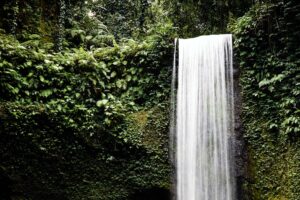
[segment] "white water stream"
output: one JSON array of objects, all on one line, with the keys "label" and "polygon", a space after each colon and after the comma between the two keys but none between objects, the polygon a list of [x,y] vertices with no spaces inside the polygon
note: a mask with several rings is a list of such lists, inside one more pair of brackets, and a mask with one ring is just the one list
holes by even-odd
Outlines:
[{"label": "white water stream", "polygon": [[225,35],[220,35],[202,36],[190,39],[179,39],[178,87],[177,94],[176,119],[176,130],[174,128],[176,152],[176,200],[234,200],[234,187],[232,175],[229,137],[233,137],[234,118],[233,97],[233,77],[232,54],[232,36],[228,34]]}]

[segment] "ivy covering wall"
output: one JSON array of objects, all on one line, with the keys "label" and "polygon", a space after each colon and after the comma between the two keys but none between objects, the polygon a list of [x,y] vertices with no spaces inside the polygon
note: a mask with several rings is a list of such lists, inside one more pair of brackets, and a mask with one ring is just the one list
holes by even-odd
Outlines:
[{"label": "ivy covering wall", "polygon": [[232,29],[235,34],[235,43],[236,57],[240,66],[243,102],[242,107],[243,108],[242,115],[244,130],[243,132],[248,152],[248,176],[245,183],[244,188],[248,195],[247,199],[263,199],[276,200],[280,199],[297,200],[300,196],[300,142],[299,138],[300,130],[300,114],[299,110],[300,100],[300,50],[299,46],[300,42],[299,38],[300,32],[300,7],[298,2],[294,1],[279,1],[278,3],[272,4],[258,4],[249,11],[246,15],[239,19]]},{"label": "ivy covering wall", "polygon": [[247,172],[244,176],[243,194],[239,195],[245,199],[262,200],[298,200],[300,195],[300,143],[299,139],[300,125],[299,101],[300,89],[299,64],[300,6],[296,0],[277,0],[273,3],[259,2],[244,16],[235,21],[235,17],[243,14],[253,2],[248,0],[224,1],[179,1],[167,0],[161,1],[129,0],[123,1],[41,0],[11,1],[5,0],[0,2],[0,181],[0,199],[42,200],[89,199],[120,200],[142,198],[143,191],[168,191],[170,187],[170,175],[172,171],[168,156],[169,101],[173,43],[174,37],[193,37],[201,34],[224,33],[228,22],[235,39],[235,59],[240,67],[240,82],[243,97],[242,108],[243,134],[247,150]]},{"label": "ivy covering wall", "polygon": [[[132,9],[123,20],[121,1],[75,1],[14,0],[0,2],[0,104],[0,199],[100,199],[107,200],[132,199],[148,190],[159,191],[168,191],[170,187],[170,167],[168,157],[168,115],[169,88],[172,60],[172,43],[175,36],[171,22],[157,23],[138,39],[127,35],[142,27],[143,13],[135,13]],[[117,23],[124,28],[115,33],[113,25]],[[131,4],[144,5],[129,0],[128,11]],[[157,4],[151,6],[159,12]],[[134,15],[140,15],[136,21]],[[130,23],[124,24],[128,19]],[[165,20],[161,17],[160,22]]]},{"label": "ivy covering wall", "polygon": [[0,79],[0,107],[1,161],[0,165],[1,171],[0,182],[4,184],[0,189],[1,199],[7,199],[11,197],[27,199],[125,199],[137,191],[153,188],[169,188],[170,167],[168,161],[168,111],[170,67],[172,57],[168,39],[172,28],[167,25],[161,27],[161,31],[139,43],[133,40],[124,41],[111,47],[99,48],[89,51],[82,48],[72,49],[66,49],[61,53],[54,53],[48,43],[41,43],[38,38],[26,41],[21,43],[12,37],[0,32]]}]

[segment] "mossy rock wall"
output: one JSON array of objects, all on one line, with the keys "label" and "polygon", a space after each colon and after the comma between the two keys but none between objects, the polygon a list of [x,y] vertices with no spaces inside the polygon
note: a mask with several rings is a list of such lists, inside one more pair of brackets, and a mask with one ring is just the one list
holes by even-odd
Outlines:
[{"label": "mossy rock wall", "polygon": [[264,199],[269,200],[281,199],[298,200],[300,196],[300,161],[300,142],[299,138],[300,130],[300,116],[299,109],[300,91],[299,87],[300,77],[300,64],[299,60],[300,50],[299,46],[300,22],[299,14],[300,10],[299,2],[293,1],[276,1],[279,3],[269,4],[258,4],[251,9],[245,16],[239,19],[233,29],[235,36],[235,51],[237,60],[240,66],[241,76],[240,82],[243,96],[242,109],[243,133],[248,153],[248,170],[246,180],[244,184],[244,198],[258,200]]},{"label": "mossy rock wall", "polygon": [[58,26],[58,16],[60,11],[59,8],[59,2],[56,0],[44,1],[46,0],[26,0],[22,1],[18,0],[3,0],[0,4],[0,28],[4,29],[9,33],[17,34],[19,36],[26,37],[26,34],[39,34],[45,39],[54,40],[54,33],[57,32]]},{"label": "mossy rock wall", "polygon": [[[170,171],[166,150],[167,146],[167,139],[159,140],[159,136],[165,139],[168,128],[164,108],[158,108],[148,111],[141,111],[150,117],[141,123],[130,118],[129,129],[123,131],[136,131],[135,142],[121,136],[123,142],[116,143],[111,138],[108,144],[103,144],[97,148],[84,141],[80,136],[75,136],[71,129],[62,131],[55,127],[57,124],[52,122],[51,118],[39,107],[18,107],[2,104],[0,117],[1,121],[1,182],[6,184],[0,189],[4,199],[11,197],[18,196],[22,199],[99,199],[107,200],[125,199],[137,192],[153,188],[169,189]],[[34,110],[35,123],[30,128],[26,122],[26,115]],[[13,117],[11,111],[15,109],[25,114],[17,119]],[[27,125],[18,127],[22,130],[14,130],[14,126],[23,123]],[[158,139],[153,142],[147,138],[151,136]],[[141,115],[137,113],[131,115]],[[100,132],[98,134],[105,134]]]},{"label": "mossy rock wall", "polygon": [[[108,45],[100,45],[93,48],[83,48],[65,49],[60,53],[53,53],[52,48],[52,39],[43,36],[47,31],[40,10],[35,13],[41,21],[35,21],[32,30],[24,24],[24,30],[33,33],[39,32],[42,36],[30,35],[29,41],[17,41],[15,37],[0,30],[0,178],[0,199],[48,200],[49,199],[91,199],[114,200],[136,199],[151,192],[163,193],[170,188],[170,181],[171,166],[168,161],[168,126],[171,58],[172,60],[171,46],[173,35],[168,35],[172,25],[164,24],[159,26],[156,34],[146,37],[140,42],[129,40],[122,41],[118,46],[114,40]],[[242,91],[242,107],[243,135],[248,154],[247,159],[247,172],[243,180],[243,199],[265,200],[298,200],[300,195],[300,158],[299,75],[299,29],[299,3],[295,0],[290,0],[269,4],[256,4],[248,14],[238,20],[232,28],[235,36],[235,55],[241,71],[240,80]],[[10,31],[6,21],[0,20],[0,26]],[[3,0],[0,4],[3,12]]]},{"label": "mossy rock wall", "polygon": [[171,61],[169,36],[159,34],[141,42],[130,40],[119,45],[89,51],[82,48],[78,49],[66,49],[61,53],[54,53],[40,43],[36,46],[26,43],[21,43],[12,36],[0,33],[0,75],[1,79],[0,88],[0,180],[1,186],[0,191],[1,199],[43,200],[52,199],[79,199],[124,200],[134,198],[150,191],[158,191],[157,195],[168,193],[170,186],[170,167],[168,159],[168,112],[170,67]]}]

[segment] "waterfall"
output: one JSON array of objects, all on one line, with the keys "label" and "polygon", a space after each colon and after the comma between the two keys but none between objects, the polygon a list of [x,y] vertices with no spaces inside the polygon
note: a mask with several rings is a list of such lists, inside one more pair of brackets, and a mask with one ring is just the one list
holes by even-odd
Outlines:
[{"label": "waterfall", "polygon": [[229,33],[225,35],[220,35],[202,36],[190,39],[179,39],[178,87],[177,91],[176,122],[176,128],[173,136],[176,140],[176,200],[234,200],[234,181],[232,175],[230,144],[229,140],[234,134],[233,80],[232,45],[232,37]]},{"label": "waterfall", "polygon": [[178,39],[176,38],[174,41],[174,49],[173,66],[172,73],[171,92],[170,111],[171,116],[170,117],[170,134],[171,136],[169,142],[170,152],[169,156],[170,156],[171,161],[175,161],[175,150],[176,152],[175,138],[174,136],[176,132],[176,99],[175,101],[176,95],[176,77],[177,79],[176,70],[176,57],[177,43]]}]

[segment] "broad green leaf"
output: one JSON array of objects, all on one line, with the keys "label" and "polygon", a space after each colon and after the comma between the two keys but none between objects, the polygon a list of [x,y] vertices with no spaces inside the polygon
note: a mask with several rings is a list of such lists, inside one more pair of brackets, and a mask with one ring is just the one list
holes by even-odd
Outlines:
[{"label": "broad green leaf", "polygon": [[111,74],[111,77],[114,78],[117,74],[114,70]]},{"label": "broad green leaf", "polygon": [[108,102],[108,100],[106,99],[101,100],[97,101],[96,105],[98,106],[96,107],[101,107],[105,106]]},{"label": "broad green leaf", "polygon": [[43,97],[47,97],[51,95],[53,93],[52,90],[48,89],[47,90],[43,90],[41,93],[42,98]]}]

